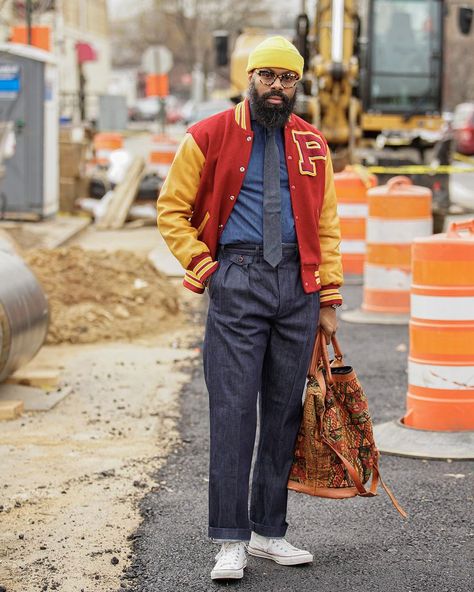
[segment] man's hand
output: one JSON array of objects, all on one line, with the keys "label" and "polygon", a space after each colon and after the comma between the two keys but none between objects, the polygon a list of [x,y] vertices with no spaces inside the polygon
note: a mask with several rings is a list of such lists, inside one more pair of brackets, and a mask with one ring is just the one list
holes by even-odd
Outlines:
[{"label": "man's hand", "polygon": [[325,335],[326,341],[328,345],[330,344],[332,335],[336,332],[338,324],[337,323],[337,319],[336,310],[330,306],[320,308],[319,324]]}]

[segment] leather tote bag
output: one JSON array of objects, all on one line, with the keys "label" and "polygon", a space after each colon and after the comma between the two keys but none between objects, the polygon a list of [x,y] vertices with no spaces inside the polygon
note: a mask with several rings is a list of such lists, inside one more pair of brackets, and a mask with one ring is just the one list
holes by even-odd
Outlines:
[{"label": "leather tote bag", "polygon": [[[379,481],[402,516],[406,514],[381,478],[379,468],[379,452],[375,445],[372,420],[369,412],[367,398],[353,368],[345,365],[338,341],[334,336],[332,340],[335,358],[330,364],[325,337],[319,329],[308,374],[301,427],[298,433],[288,485],[289,489],[314,496],[340,499],[358,496],[375,497]],[[370,487],[366,486],[371,478]]]}]

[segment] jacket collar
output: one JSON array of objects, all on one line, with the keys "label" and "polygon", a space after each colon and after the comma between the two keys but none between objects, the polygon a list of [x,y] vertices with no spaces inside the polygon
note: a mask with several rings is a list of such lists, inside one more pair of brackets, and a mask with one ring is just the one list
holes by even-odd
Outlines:
[{"label": "jacket collar", "polygon": [[245,99],[236,105],[234,112],[234,116],[237,123],[241,128],[247,131],[251,131],[251,119],[250,108],[248,99]]}]

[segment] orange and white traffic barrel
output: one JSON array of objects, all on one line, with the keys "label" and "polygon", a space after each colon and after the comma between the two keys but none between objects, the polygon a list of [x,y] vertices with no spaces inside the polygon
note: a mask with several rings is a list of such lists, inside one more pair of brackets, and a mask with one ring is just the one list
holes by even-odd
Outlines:
[{"label": "orange and white traffic barrel", "polygon": [[152,140],[153,142],[152,148],[149,155],[149,161],[150,169],[153,170],[162,177],[166,177],[179,145],[178,141],[164,134],[154,135]]},{"label": "orange and white traffic barrel", "polygon": [[95,135],[93,141],[96,158],[97,163],[106,166],[110,165],[110,155],[112,151],[123,148],[123,138],[121,134],[117,133],[102,132]]},{"label": "orange and white traffic barrel", "polygon": [[388,181],[387,185],[368,190],[367,250],[366,261],[364,268],[364,292],[362,309],[370,312],[404,314],[409,313],[410,308],[411,260],[411,244],[415,238],[432,235],[432,214],[431,210],[432,194],[428,188],[413,185],[408,177],[394,177]]},{"label": "orange and white traffic barrel", "polygon": [[427,430],[448,431],[474,430],[474,219],[466,223],[452,224],[448,232],[423,239],[417,239],[413,245],[410,334],[410,344],[408,370],[407,412],[402,422],[407,426]]},{"label": "orange and white traffic barrel", "polygon": [[427,188],[413,185],[409,178],[398,176],[389,180],[386,185],[372,188],[367,191],[368,205],[368,213],[366,237],[366,260],[364,267],[363,303],[360,310],[344,312],[341,316],[342,320],[361,323],[408,324],[410,307],[411,261],[411,244],[415,238],[432,235],[431,191]]},{"label": "orange and white traffic barrel", "polygon": [[375,176],[366,173],[362,170],[358,170],[352,166],[347,166],[344,170],[334,175],[334,179],[337,199],[337,209],[340,221],[341,233],[341,253],[345,281],[362,282],[364,264],[366,253],[366,220],[368,215],[367,194],[368,189],[377,185],[377,180]]}]

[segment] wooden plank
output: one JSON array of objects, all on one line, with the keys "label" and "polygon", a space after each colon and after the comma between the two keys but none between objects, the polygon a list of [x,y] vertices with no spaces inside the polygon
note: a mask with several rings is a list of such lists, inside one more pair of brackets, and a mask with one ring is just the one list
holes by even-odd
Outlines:
[{"label": "wooden plank", "polygon": [[144,159],[140,157],[136,157],[132,162],[123,181],[115,187],[112,197],[108,203],[105,212],[97,221],[96,226],[100,229],[118,229],[123,227],[131,205],[135,199],[145,168],[145,163]]},{"label": "wooden plank", "polygon": [[24,406],[23,401],[17,400],[9,400],[5,401],[0,401],[0,420],[7,420],[14,419],[20,416],[24,410]]},{"label": "wooden plank", "polygon": [[52,219],[44,220],[33,223],[9,222],[0,221],[0,230],[3,230],[12,237],[20,249],[40,248],[53,249],[59,247],[78,234],[91,224],[90,218],[79,216],[58,216]]},{"label": "wooden plank", "polygon": [[48,391],[35,387],[16,384],[0,384],[0,403],[2,404],[21,401],[24,411],[47,411],[54,407],[59,402],[72,392],[72,388],[68,386],[64,386],[54,390]]},{"label": "wooden plank", "polygon": [[39,369],[35,370],[27,369],[21,369],[6,379],[6,382],[10,384],[15,384],[39,387],[40,388],[48,388],[57,387],[60,376],[59,371],[51,369]]},{"label": "wooden plank", "polygon": [[2,220],[11,221],[24,221],[33,222],[40,221],[42,218],[41,214],[26,212],[17,212],[8,210],[2,213]]}]

